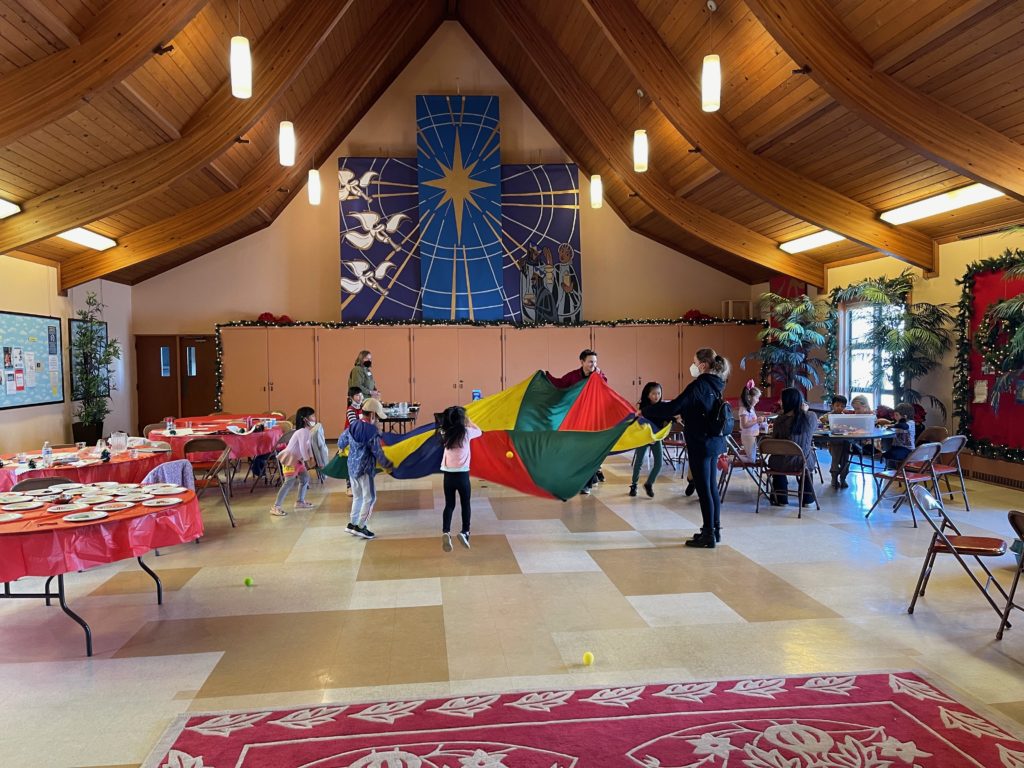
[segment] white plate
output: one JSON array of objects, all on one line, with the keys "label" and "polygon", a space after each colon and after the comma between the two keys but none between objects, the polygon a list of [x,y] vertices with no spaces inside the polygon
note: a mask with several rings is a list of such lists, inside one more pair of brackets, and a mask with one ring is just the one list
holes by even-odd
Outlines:
[{"label": "white plate", "polygon": [[148,492],[158,496],[165,496],[186,493],[189,489],[179,486],[168,486],[170,487],[156,488],[151,487],[147,489]]},{"label": "white plate", "polygon": [[23,515],[15,512],[6,512],[4,513],[0,513],[0,523],[10,522],[22,519]]},{"label": "white plate", "polygon": [[147,493],[131,493],[133,494],[124,495],[119,497],[119,501],[136,503],[154,498],[153,494]]},{"label": "white plate", "polygon": [[157,498],[141,502],[143,507],[164,507],[182,503],[183,499],[175,497],[168,498]]},{"label": "white plate", "polygon": [[118,485],[119,489],[132,490],[137,489],[141,487],[141,483],[119,483]]},{"label": "white plate", "polygon": [[77,488],[66,488],[62,493],[69,496],[76,496],[89,495],[94,493],[96,489],[90,487],[84,486]]},{"label": "white plate", "polygon": [[77,489],[82,489],[88,487],[84,484],[80,483],[65,483],[60,486],[62,491],[72,490]]},{"label": "white plate", "polygon": [[96,488],[108,489],[117,487],[121,485],[121,483],[114,481],[100,481],[89,484],[93,487]]},{"label": "white plate", "polygon": [[32,497],[45,496],[55,496],[59,495],[63,489],[59,486],[53,486],[49,487],[19,492]]},{"label": "white plate", "polygon": [[106,503],[114,500],[114,497],[110,495],[87,495],[79,497],[79,502],[90,505]]},{"label": "white plate", "polygon": [[36,501],[27,501],[3,505],[0,509],[5,512],[9,512],[24,511],[38,509],[44,506],[43,502]]},{"label": "white plate", "polygon": [[77,468],[96,465],[102,462],[98,459],[84,459],[71,463],[73,464],[69,465]]},{"label": "white plate", "polygon": [[32,500],[31,497],[21,493],[15,492],[9,492],[7,493],[0,493],[0,504],[5,504],[23,502]]},{"label": "white plate", "polygon": [[88,505],[77,503],[70,503],[64,504],[51,505],[46,512],[56,514],[62,514],[74,512],[87,511],[89,509]]},{"label": "white plate", "polygon": [[67,522],[86,522],[101,519],[108,517],[106,512],[93,510],[93,511],[75,513],[64,516],[62,519]]},{"label": "white plate", "polygon": [[136,505],[131,502],[117,501],[95,505],[93,508],[98,511],[105,511],[109,512],[118,511],[131,508]]},{"label": "white plate", "polygon": [[168,483],[151,483],[151,484],[145,484],[145,488],[148,492],[154,489],[165,488],[169,488],[178,487],[174,484]]}]

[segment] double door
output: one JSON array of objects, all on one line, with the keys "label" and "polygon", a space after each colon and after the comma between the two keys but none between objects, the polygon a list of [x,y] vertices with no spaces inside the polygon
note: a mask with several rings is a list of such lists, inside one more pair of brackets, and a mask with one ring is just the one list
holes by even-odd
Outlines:
[{"label": "double door", "polygon": [[435,414],[452,405],[464,405],[472,399],[472,390],[479,389],[483,397],[495,394],[503,388],[502,375],[502,332],[500,328],[429,327],[423,326],[412,329],[413,375],[413,398],[420,403],[420,424],[429,423]]},{"label": "double door", "polygon": [[216,377],[215,370],[216,364],[215,341],[213,336],[140,335],[135,337],[136,379],[139,435],[146,425],[160,422],[167,416],[205,415],[213,411],[215,404]]},{"label": "double door", "polygon": [[283,327],[270,329],[263,327],[230,327],[221,329],[223,357],[222,411],[237,413],[264,413],[270,411],[280,411],[290,419],[300,406],[316,406],[316,381],[314,327]]}]

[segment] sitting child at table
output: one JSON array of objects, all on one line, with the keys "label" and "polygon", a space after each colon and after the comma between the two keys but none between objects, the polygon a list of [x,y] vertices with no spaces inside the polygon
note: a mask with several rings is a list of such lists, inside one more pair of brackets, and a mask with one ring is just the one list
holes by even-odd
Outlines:
[{"label": "sitting child at table", "polygon": [[[845,440],[834,440],[829,442],[829,449],[831,457],[831,466],[830,471],[832,488],[849,488],[847,480],[849,471],[850,451],[850,442]],[[845,396],[837,394],[832,397],[830,414],[841,414],[845,412],[848,401]],[[826,429],[829,425],[829,414],[825,414],[821,419],[822,424]]]},{"label": "sitting child at table", "polygon": [[915,443],[916,424],[913,420],[914,414],[913,404],[901,403],[895,407],[895,413],[899,420],[893,425],[894,435],[892,444],[883,454],[889,468],[893,468],[908,457],[913,450]]},{"label": "sitting child at table", "polygon": [[313,427],[317,426],[314,408],[304,405],[296,411],[295,428],[285,448],[278,453],[278,460],[281,466],[284,479],[274,504],[269,511],[272,516],[282,517],[288,514],[282,506],[287,495],[294,486],[299,484],[298,497],[294,509],[311,509],[314,505],[304,500],[310,482],[305,463],[313,459],[312,436]]},{"label": "sitting child at table", "polygon": [[[817,417],[810,412],[801,392],[795,388],[785,388],[780,395],[783,412],[774,422],[772,437],[792,441],[800,447],[804,455],[803,505],[809,505],[815,501],[815,494],[810,471],[816,459],[812,442],[817,423]],[[773,475],[771,502],[774,506],[788,506],[788,477],[781,475]],[[780,470],[798,470],[800,462],[798,456],[770,456],[768,462],[769,467]]]},{"label": "sitting child at table", "polygon": [[761,391],[755,384],[753,379],[748,379],[740,396],[739,421],[741,439],[744,453],[750,461],[755,461],[757,456],[757,442],[761,427],[761,423],[766,419],[757,415],[756,408],[761,396]]},{"label": "sitting child at table", "polygon": [[349,425],[338,439],[338,450],[349,449],[347,465],[353,491],[353,498],[349,523],[346,529],[348,533],[369,540],[375,539],[375,534],[366,527],[376,500],[374,476],[378,462],[385,470],[393,466],[384,454],[381,445],[381,436],[376,424],[385,415],[382,405],[374,398],[368,398],[362,402],[361,418]]}]

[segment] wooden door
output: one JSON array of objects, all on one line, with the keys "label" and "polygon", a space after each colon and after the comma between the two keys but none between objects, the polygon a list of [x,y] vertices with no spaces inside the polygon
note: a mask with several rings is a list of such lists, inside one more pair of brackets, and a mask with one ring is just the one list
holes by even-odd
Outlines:
[{"label": "wooden door", "polygon": [[181,336],[178,341],[179,353],[179,374],[181,413],[182,417],[193,416],[205,416],[213,412],[215,403],[216,377],[215,369],[216,363],[215,341],[213,336]]},{"label": "wooden door", "polygon": [[135,336],[136,379],[138,411],[138,435],[142,435],[144,427],[149,424],[160,423],[166,416],[181,416],[179,405],[177,336]]},{"label": "wooden door", "polygon": [[722,325],[721,330],[721,339],[717,348],[720,354],[730,361],[732,372],[726,387],[726,397],[739,397],[745,382],[751,378],[758,382],[760,378],[760,363],[756,361],[749,362],[744,370],[741,366],[741,361],[748,354],[755,351],[761,346],[756,334],[761,330],[761,325]]},{"label": "wooden door", "polygon": [[548,370],[548,328],[525,327],[521,328],[510,327],[502,329],[503,341],[502,345],[504,374],[503,381],[503,388],[508,388],[516,385],[539,370]]},{"label": "wooden door", "polygon": [[679,325],[642,325],[636,326],[637,340],[637,381],[641,392],[644,385],[651,380],[662,384],[664,399],[671,399],[681,392],[679,333]]},{"label": "wooden door", "polygon": [[364,348],[372,352],[374,378],[383,400],[387,402],[410,402],[414,400],[412,389],[411,332],[408,327],[365,327]]},{"label": "wooden door", "polygon": [[631,403],[635,403],[640,395],[637,370],[637,328],[633,326],[621,326],[615,327],[597,326],[593,328],[594,344],[593,348],[598,354],[598,365],[608,378],[609,385]]},{"label": "wooden door", "polygon": [[479,389],[483,397],[495,394],[502,389],[502,361],[501,328],[458,328],[459,358],[458,403],[464,405],[472,400],[472,390]]},{"label": "wooden door", "polygon": [[546,370],[558,378],[579,365],[579,355],[581,351],[593,346],[592,327],[578,327],[564,328],[548,327],[543,330],[547,337],[548,343],[548,358]]},{"label": "wooden door", "polygon": [[222,410],[229,413],[266,413],[269,409],[269,393],[268,343],[267,328],[254,328],[234,327],[221,329],[223,379],[222,384]]},{"label": "wooden door", "polygon": [[364,348],[364,335],[362,327],[331,329],[317,328],[315,335],[317,362],[317,393],[315,406],[318,418],[324,425],[326,435],[330,438],[340,434],[344,425],[347,402],[348,377],[357,354]]},{"label": "wooden door", "polygon": [[412,328],[413,389],[414,400],[420,403],[419,425],[432,423],[434,414],[451,405],[460,404],[458,389],[459,370],[458,351],[458,327],[425,327]]},{"label": "wooden door", "polygon": [[270,409],[285,413],[286,418],[291,418],[299,407],[306,406],[315,407],[316,397],[316,362],[314,329],[310,327],[267,328],[270,393]]}]

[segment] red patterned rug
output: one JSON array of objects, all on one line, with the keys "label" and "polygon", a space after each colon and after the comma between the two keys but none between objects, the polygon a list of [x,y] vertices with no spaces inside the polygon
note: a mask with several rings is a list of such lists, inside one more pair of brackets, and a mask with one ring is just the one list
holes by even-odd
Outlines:
[{"label": "red patterned rug", "polygon": [[626,766],[646,768],[958,768],[962,766],[1024,768],[1024,744],[1004,729],[911,672],[877,674],[790,677],[632,686],[581,690],[553,690],[352,705],[324,705],[302,709],[185,715],[170,729],[162,747],[145,763],[146,768],[551,768]]}]

